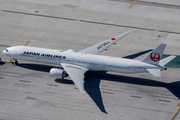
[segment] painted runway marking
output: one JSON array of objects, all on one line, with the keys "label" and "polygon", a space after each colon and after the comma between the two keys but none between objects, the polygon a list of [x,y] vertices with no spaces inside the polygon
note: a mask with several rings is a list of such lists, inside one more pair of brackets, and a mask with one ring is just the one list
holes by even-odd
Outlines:
[{"label": "painted runway marking", "polygon": [[0,62],[7,63],[11,63],[13,62],[2,61]]},{"label": "painted runway marking", "polygon": [[107,92],[103,91],[102,93],[110,94],[114,94],[115,93]]},{"label": "painted runway marking", "polygon": [[134,96],[132,95],[129,97],[141,98],[143,97],[138,96]]},{"label": "painted runway marking", "polygon": [[31,83],[31,81],[21,80],[18,81],[25,82]]},{"label": "painted runway marking", "polygon": [[158,99],[160,100],[158,101],[169,102],[171,101],[165,100]]},{"label": "painted runway marking", "polygon": [[[148,3],[153,4],[160,5],[169,6],[176,7],[180,7],[180,5],[167,4],[163,3],[152,2],[146,1],[136,0],[136,2]],[[129,1],[133,1],[135,0],[131,0]]]},{"label": "painted runway marking", "polygon": [[31,42],[29,41],[24,45],[26,46]]},{"label": "painted runway marking", "polygon": [[180,111],[180,108],[172,119],[173,120],[175,119],[177,115]]},{"label": "painted runway marking", "polygon": [[[114,26],[121,27],[130,28],[144,30],[153,31],[157,31],[154,29],[144,28],[140,27],[130,26],[126,25],[114,24],[107,23],[94,21],[84,20],[78,20],[81,22],[89,23],[96,24],[105,25]],[[18,14],[30,15],[35,16],[45,17],[59,19],[69,20],[73,21],[77,21],[77,19],[68,18],[62,17],[53,16],[47,15],[43,15],[31,13],[20,12],[16,11],[4,10],[1,11],[6,12]],[[161,30],[157,30],[160,32],[169,33],[176,34],[180,34],[179,32],[167,31]]]},{"label": "painted runway marking", "polygon": [[12,46],[4,45],[0,44],[0,46],[6,47],[10,47]]},{"label": "painted runway marking", "polygon": [[47,85],[53,86],[57,86],[59,85],[52,84],[48,84]]},{"label": "painted runway marking", "polygon": [[137,1],[135,0],[131,5],[129,8],[132,8]]}]

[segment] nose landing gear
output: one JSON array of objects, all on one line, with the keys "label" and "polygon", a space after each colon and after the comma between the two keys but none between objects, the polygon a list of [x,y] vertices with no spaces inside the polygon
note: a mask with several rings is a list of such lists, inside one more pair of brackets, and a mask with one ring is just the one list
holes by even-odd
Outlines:
[{"label": "nose landing gear", "polygon": [[13,61],[11,61],[11,58],[10,61],[11,62],[13,63],[12,64],[18,65],[18,63],[17,59],[13,59],[12,57]]},{"label": "nose landing gear", "polygon": [[16,65],[18,65],[18,61],[16,59],[15,64]]}]

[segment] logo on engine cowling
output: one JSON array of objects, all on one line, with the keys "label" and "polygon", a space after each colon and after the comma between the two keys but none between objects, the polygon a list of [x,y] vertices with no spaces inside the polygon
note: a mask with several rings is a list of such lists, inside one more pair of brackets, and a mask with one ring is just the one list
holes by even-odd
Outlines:
[{"label": "logo on engine cowling", "polygon": [[151,60],[155,62],[159,61],[160,59],[160,54],[157,52],[152,52],[150,55]]}]

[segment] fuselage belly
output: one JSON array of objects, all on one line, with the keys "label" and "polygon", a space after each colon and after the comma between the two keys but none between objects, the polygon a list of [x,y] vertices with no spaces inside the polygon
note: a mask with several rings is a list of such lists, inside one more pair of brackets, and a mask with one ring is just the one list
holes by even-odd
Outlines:
[{"label": "fuselage belly", "polygon": [[[80,66],[85,67],[92,71],[109,71],[127,73],[134,73],[147,72],[146,69],[159,69],[159,67],[154,65],[152,65],[142,62],[135,60],[106,56],[89,54],[74,52],[66,51],[62,51],[49,49],[32,47],[24,46],[14,46],[17,48],[16,51],[11,50],[15,53],[9,53],[9,56],[15,59],[19,59],[22,60],[47,63],[60,65],[60,63],[65,63],[72,64]],[[13,49],[13,48],[14,47],[10,48]]]}]

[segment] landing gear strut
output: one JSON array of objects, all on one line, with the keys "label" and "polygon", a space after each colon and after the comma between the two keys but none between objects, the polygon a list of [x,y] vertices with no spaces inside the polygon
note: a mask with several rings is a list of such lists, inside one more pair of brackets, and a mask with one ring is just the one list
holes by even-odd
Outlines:
[{"label": "landing gear strut", "polygon": [[15,64],[16,65],[18,65],[18,61],[16,59]]},{"label": "landing gear strut", "polygon": [[88,79],[87,78],[86,74],[85,76],[84,74],[84,80]]},{"label": "landing gear strut", "polygon": [[[12,64],[16,63],[14,64],[17,65],[18,65],[18,63],[17,59],[13,59]],[[11,63],[11,58],[10,61]],[[13,63],[13,61],[14,61],[14,62]]]}]

